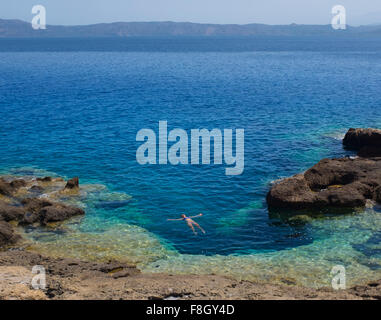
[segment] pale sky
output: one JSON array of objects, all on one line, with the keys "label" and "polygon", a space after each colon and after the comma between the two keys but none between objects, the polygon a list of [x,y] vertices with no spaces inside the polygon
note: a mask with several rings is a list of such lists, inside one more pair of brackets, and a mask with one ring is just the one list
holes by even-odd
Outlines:
[{"label": "pale sky", "polygon": [[7,19],[19,19],[31,22],[32,17],[31,10],[34,5],[40,4],[46,6],[47,16],[47,24],[72,25],[122,21],[167,21],[209,23],[231,23],[242,24],[251,23],[284,24],[296,23],[301,24],[329,24],[331,20],[331,8],[335,5],[343,5],[347,12],[347,24],[352,25],[381,23],[381,4],[379,0],[239,0],[0,0],[0,18]]}]

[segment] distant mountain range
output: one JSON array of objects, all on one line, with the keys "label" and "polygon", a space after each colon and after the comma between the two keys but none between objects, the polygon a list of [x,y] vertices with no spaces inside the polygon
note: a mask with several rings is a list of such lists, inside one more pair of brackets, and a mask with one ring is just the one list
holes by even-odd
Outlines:
[{"label": "distant mountain range", "polygon": [[204,24],[184,22],[126,22],[104,23],[88,25],[74,26],[65,26],[47,25],[46,30],[34,30],[29,22],[18,20],[10,20],[0,19],[0,38],[24,38],[47,37],[51,38],[64,37],[120,37],[149,36],[153,37],[158,36],[197,36],[201,37],[214,36],[333,36],[337,35],[360,36],[377,36],[381,37],[381,25],[372,25],[355,27],[347,26],[347,30],[335,30],[329,25],[296,25],[298,24],[284,25],[246,24],[245,25],[231,24]]}]

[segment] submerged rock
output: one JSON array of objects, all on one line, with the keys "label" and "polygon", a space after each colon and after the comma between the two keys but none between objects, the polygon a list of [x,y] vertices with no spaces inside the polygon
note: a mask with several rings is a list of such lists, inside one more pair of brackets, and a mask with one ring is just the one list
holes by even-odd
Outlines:
[{"label": "submerged rock", "polygon": [[95,205],[96,208],[113,209],[121,208],[129,205],[131,201],[131,199],[127,200],[113,201],[100,201],[97,203]]},{"label": "submerged rock", "polygon": [[16,235],[14,232],[12,225],[7,222],[3,221],[0,221],[0,246],[3,246],[9,244],[13,244],[19,240],[20,238],[20,236]]},{"label": "submerged rock", "polygon": [[0,202],[0,220],[9,221],[18,221],[22,220],[26,212],[24,208],[22,207],[13,206],[5,203]]},{"label": "submerged rock", "polygon": [[37,194],[42,194],[44,190],[44,188],[40,186],[36,185],[33,185],[29,190],[29,192]]}]

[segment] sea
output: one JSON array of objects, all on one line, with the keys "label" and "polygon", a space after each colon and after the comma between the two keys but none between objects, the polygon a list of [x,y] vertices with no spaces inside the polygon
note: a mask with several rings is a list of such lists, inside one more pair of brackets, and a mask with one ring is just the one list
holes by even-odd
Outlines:
[{"label": "sea", "polygon": [[[178,274],[219,274],[246,280],[304,285],[310,287],[331,286],[334,266],[344,266],[347,286],[381,278],[381,211],[378,206],[347,214],[286,219],[280,214],[269,213],[265,199],[271,185],[278,180],[304,171],[323,158],[353,155],[343,148],[341,140],[349,127],[381,127],[381,39],[266,37],[250,38],[206,37],[138,38],[0,39],[0,173],[21,176],[46,176],[79,177],[82,193],[74,202],[85,209],[87,215],[67,221],[59,228],[31,228],[23,231],[33,250],[54,256],[72,257],[87,260],[117,260],[135,263],[142,271]],[[138,164],[135,153],[142,143],[135,138],[140,129],[150,129],[159,134],[159,121],[167,121],[168,129],[182,129],[189,133],[193,129],[244,129],[244,171],[239,175],[225,175],[226,164]],[[200,213],[204,216],[195,219],[207,232],[194,235],[183,221],[166,221]]]}]

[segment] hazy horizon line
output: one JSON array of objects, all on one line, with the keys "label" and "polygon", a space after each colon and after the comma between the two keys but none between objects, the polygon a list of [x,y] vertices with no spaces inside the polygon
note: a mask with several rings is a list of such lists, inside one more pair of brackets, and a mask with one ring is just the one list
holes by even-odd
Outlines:
[{"label": "hazy horizon line", "polygon": [[[274,24],[253,22],[247,23],[218,23],[200,22],[184,21],[162,20],[150,20],[138,21],[123,21],[103,22],[99,22],[84,24],[51,24],[47,23],[47,26],[59,26],[66,27],[87,26],[105,24],[128,23],[176,23],[206,25],[213,25],[220,26],[229,25],[242,26],[255,25],[276,26],[289,26],[293,25],[300,26],[328,26],[332,25],[328,23],[326,24],[316,24],[294,23],[296,22],[285,24]],[[377,23],[361,24],[347,24],[347,26],[351,27],[372,26],[376,26],[380,25],[381,27],[381,22]],[[1,18],[0,16],[0,20],[13,21],[18,21],[26,23],[31,23],[31,22],[18,18]]]}]

